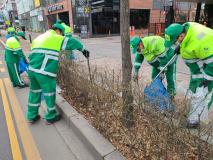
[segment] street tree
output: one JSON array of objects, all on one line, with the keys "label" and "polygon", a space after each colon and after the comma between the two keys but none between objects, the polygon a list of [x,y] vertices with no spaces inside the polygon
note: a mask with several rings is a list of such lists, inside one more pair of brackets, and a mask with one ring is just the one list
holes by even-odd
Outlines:
[{"label": "street tree", "polygon": [[123,109],[123,124],[128,128],[132,126],[133,122],[133,99],[131,81],[132,65],[131,61],[130,46],[130,36],[129,32],[130,16],[129,4],[129,0],[121,0],[120,3],[120,32],[121,36],[122,56],[122,89]]}]

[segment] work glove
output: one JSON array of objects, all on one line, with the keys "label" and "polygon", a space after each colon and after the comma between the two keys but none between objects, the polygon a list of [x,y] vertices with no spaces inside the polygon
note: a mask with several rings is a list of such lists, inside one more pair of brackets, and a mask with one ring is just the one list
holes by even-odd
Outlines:
[{"label": "work glove", "polygon": [[85,48],[82,52],[85,57],[88,58],[89,58],[90,54],[91,53],[87,50]]},{"label": "work glove", "polygon": [[205,79],[201,82],[200,87],[204,86],[202,87],[206,88],[207,87],[210,82],[211,84],[211,81]]},{"label": "work glove", "polygon": [[174,53],[178,55],[180,54],[180,45],[179,43],[175,49],[175,52]]},{"label": "work glove", "polygon": [[134,72],[133,79],[134,82],[137,82],[138,80],[138,72]]}]

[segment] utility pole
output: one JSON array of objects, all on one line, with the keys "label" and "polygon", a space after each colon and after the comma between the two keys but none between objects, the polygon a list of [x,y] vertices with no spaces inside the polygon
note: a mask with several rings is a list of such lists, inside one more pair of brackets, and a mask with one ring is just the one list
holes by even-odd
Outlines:
[{"label": "utility pole", "polygon": [[123,109],[123,113],[122,115],[124,127],[125,126],[129,128],[133,125],[133,100],[132,89],[131,80],[132,66],[130,50],[130,38],[129,29],[130,21],[130,17],[129,0],[120,0],[120,32],[121,36],[122,56],[122,89]]},{"label": "utility pole", "polygon": [[198,4],[197,2],[197,7],[196,11],[195,22],[198,22],[199,24],[200,15],[201,7],[202,3],[200,1]]}]

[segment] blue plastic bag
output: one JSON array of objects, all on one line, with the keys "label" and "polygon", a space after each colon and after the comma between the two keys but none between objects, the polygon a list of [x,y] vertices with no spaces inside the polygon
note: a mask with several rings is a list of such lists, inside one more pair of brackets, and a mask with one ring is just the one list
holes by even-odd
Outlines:
[{"label": "blue plastic bag", "polygon": [[146,101],[156,108],[160,111],[167,111],[171,112],[174,111],[174,107],[172,103],[171,98],[160,78],[157,78],[156,80],[152,82],[149,86],[145,87],[144,91],[145,97],[145,101]]},{"label": "blue plastic bag", "polygon": [[20,58],[19,65],[19,72],[20,74],[26,71],[27,73],[28,69],[28,64],[24,61],[23,57],[21,60]]},{"label": "blue plastic bag", "polygon": [[12,36],[9,34],[8,34],[6,35],[6,39],[8,39]]}]

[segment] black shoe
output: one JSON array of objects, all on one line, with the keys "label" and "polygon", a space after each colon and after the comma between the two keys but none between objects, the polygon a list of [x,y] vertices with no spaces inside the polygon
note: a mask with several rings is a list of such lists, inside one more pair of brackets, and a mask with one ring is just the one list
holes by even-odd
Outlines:
[{"label": "black shoe", "polygon": [[200,125],[200,123],[199,122],[195,123],[190,123],[188,120],[187,124],[187,128],[191,129],[195,129],[199,127]]},{"label": "black shoe", "polygon": [[27,121],[31,124],[33,124],[40,120],[41,116],[40,118],[40,115],[37,115],[34,119],[30,120]]},{"label": "black shoe", "polygon": [[49,125],[53,124],[58,121],[63,117],[59,114],[60,115],[56,115],[55,118],[46,120],[46,124]]},{"label": "black shoe", "polygon": [[23,85],[17,85],[19,89],[24,88],[30,86],[26,84]]}]

